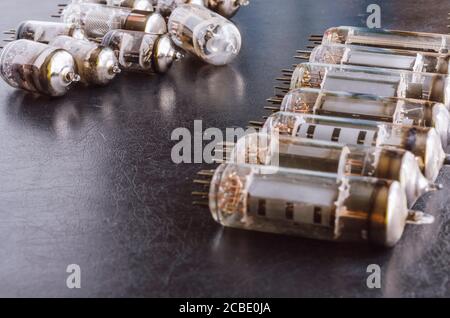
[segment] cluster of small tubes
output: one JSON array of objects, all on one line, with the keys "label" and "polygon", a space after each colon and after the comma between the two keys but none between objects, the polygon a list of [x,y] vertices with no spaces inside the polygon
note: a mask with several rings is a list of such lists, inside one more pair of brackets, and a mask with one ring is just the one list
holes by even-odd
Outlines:
[{"label": "cluster of small tubes", "polygon": [[299,50],[296,58],[306,60],[290,69],[285,69],[273,96],[267,100],[272,105],[264,107],[271,112],[265,121],[250,122],[258,130],[243,137],[236,143],[219,144],[215,159],[221,165],[215,170],[201,171],[197,184],[205,186],[205,190],[192,193],[197,197],[195,203],[208,206],[214,219],[224,226],[242,229],[293,235],[316,239],[336,241],[361,241],[391,247],[401,239],[406,224],[430,224],[434,216],[412,209],[417,200],[427,192],[439,190],[443,187],[436,182],[440,169],[450,161],[445,151],[450,142],[450,81],[449,77],[450,35],[345,27],[330,28],[322,35],[311,36],[312,50]]},{"label": "cluster of small tubes", "polygon": [[60,19],[60,22],[38,21],[24,21],[17,28],[4,32],[10,36],[0,55],[0,75],[10,86],[35,93],[53,96],[63,96],[77,81],[87,85],[107,85],[122,71],[152,74],[167,72],[175,61],[180,60],[187,52],[207,63],[218,66],[229,64],[239,54],[241,47],[241,38],[240,31],[228,18],[234,16],[240,7],[249,3],[245,0],[73,0],[68,4],[59,4],[59,14],[51,16]]}]

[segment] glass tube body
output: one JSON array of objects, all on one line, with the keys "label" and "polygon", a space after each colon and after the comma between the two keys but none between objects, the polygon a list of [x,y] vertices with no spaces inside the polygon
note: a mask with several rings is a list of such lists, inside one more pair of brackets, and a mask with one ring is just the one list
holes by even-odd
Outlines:
[{"label": "glass tube body", "polygon": [[47,44],[56,37],[62,35],[69,36],[78,39],[86,39],[84,31],[72,23],[51,22],[47,21],[23,21],[18,27],[16,33],[16,39],[22,39],[29,40],[42,43]]},{"label": "glass tube body", "polygon": [[323,38],[322,43],[327,44],[335,43],[346,44],[380,47],[402,49],[422,51],[441,52],[450,49],[450,35],[429,33],[413,32],[392,30],[372,29],[355,27],[341,26],[341,27],[331,28],[326,31]]},{"label": "glass tube body", "polygon": [[280,109],[281,111],[322,115],[380,121],[403,125],[426,127],[434,127],[438,133],[441,139],[443,148],[448,147],[450,124],[450,114],[446,107],[440,103],[411,99],[381,97],[373,95],[367,95],[338,92],[332,92],[318,89],[302,88],[289,91],[283,99]]},{"label": "glass tube body", "polygon": [[449,70],[448,66],[450,57],[449,53],[419,52],[395,49],[378,48],[363,46],[334,44],[318,45],[313,49],[310,56],[309,62],[314,63],[334,64],[384,68],[393,69],[398,69],[417,72],[433,73],[448,74]]},{"label": "glass tube body", "polygon": [[286,168],[309,170],[330,173],[336,173],[340,176],[362,176],[399,181],[407,196],[408,206],[412,206],[420,196],[429,191],[436,190],[438,187],[424,177],[414,155],[406,150],[392,148],[355,146],[288,136],[277,136],[257,133],[244,136],[237,142],[230,155],[228,162],[239,164],[271,165]]},{"label": "glass tube body", "polygon": [[206,62],[215,65],[224,65],[230,63],[239,54],[241,47],[241,36],[239,31],[233,23],[219,15],[201,6],[195,5],[183,5],[176,8],[171,15],[169,19],[168,26],[169,32],[175,44]]},{"label": "glass tube body", "polygon": [[83,3],[91,3],[104,5],[117,7],[121,7],[130,8],[135,10],[148,11],[154,11],[154,8],[151,0],[72,0],[72,3],[78,4]]},{"label": "glass tube body", "polygon": [[181,58],[181,54],[176,50],[170,38],[166,35],[152,34],[138,31],[116,30],[112,30],[106,34],[102,41],[103,45],[109,47],[115,51],[121,66],[124,70],[134,72],[141,72],[150,74],[157,73],[163,73],[169,70],[173,62]]},{"label": "glass tube body", "polygon": [[428,179],[432,181],[436,179],[445,159],[445,154],[443,150],[439,136],[434,128],[427,128],[402,126],[389,123],[334,117],[279,112],[269,117],[264,126],[262,132],[269,134],[289,135],[303,138],[335,142],[352,145],[377,146],[393,147],[407,150],[413,153],[418,160],[420,167]]},{"label": "glass tube body", "polygon": [[55,48],[48,45],[28,40],[17,40],[5,46],[0,55],[0,73],[2,77],[10,86],[26,90],[35,93],[43,94],[51,96],[62,96],[67,92],[73,82],[78,80],[76,62],[70,53],[62,49]]},{"label": "glass tube body", "polygon": [[73,23],[79,26],[86,34],[90,39],[101,40],[105,34],[111,30],[122,29],[147,32],[150,33],[163,34],[167,32],[167,26],[163,17],[157,13],[133,10],[129,8],[121,7],[112,7],[89,3],[82,3],[78,4],[71,4],[67,6],[63,12],[62,19],[64,23]]},{"label": "glass tube body", "polygon": [[444,75],[374,68],[337,65],[310,63],[302,63],[297,66],[293,74],[291,81],[291,89],[306,87],[313,88],[320,88],[330,91],[340,91],[349,92],[357,94],[364,94],[377,95],[383,97],[392,97],[409,98],[425,100],[442,103],[448,108],[450,104],[450,86],[448,77]]},{"label": "glass tube body", "polygon": [[222,225],[242,229],[301,236],[320,240],[370,242],[386,246],[393,246],[401,238],[408,214],[405,193],[398,182],[368,178],[339,178],[335,175],[302,170],[295,170],[264,166],[224,164],[217,169],[211,185],[209,196],[209,205],[214,219]]},{"label": "glass tube body", "polygon": [[227,18],[231,18],[237,13],[241,6],[246,6],[250,2],[247,0],[184,0],[153,0],[153,4],[157,11],[165,16],[169,16],[178,6],[185,4],[193,4],[203,6]]}]

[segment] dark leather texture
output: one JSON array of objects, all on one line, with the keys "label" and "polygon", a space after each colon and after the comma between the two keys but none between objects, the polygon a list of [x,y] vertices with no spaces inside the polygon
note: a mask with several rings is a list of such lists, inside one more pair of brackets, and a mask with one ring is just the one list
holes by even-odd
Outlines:
[{"label": "dark leather texture", "polygon": [[[171,160],[171,132],[178,127],[193,128],[193,119],[201,119],[205,128],[245,127],[249,120],[260,120],[264,114],[265,99],[271,96],[281,69],[291,66],[296,49],[304,49],[310,34],[320,34],[328,27],[342,25],[362,26],[367,16],[366,9],[370,1],[342,0],[254,0],[234,18],[243,35],[243,48],[239,57],[229,66],[216,68],[190,58],[178,63],[165,75],[148,76],[136,74],[123,74],[109,86],[102,88],[75,88],[64,98],[35,97],[0,83],[0,296],[101,297],[347,297],[390,297],[449,296],[450,226],[450,168],[444,168],[438,180],[445,185],[445,190],[425,196],[416,207],[434,215],[437,221],[431,226],[408,227],[401,242],[392,250],[383,250],[363,245],[341,245],[298,238],[224,229],[214,222],[208,210],[191,205],[192,180],[197,171],[211,166],[190,164],[175,165]],[[446,33],[448,1],[393,1],[377,1],[382,7],[382,26],[388,28]],[[1,29],[9,29],[26,19],[48,19],[56,10],[57,0],[4,0],[0,2]],[[366,285],[368,264],[380,264],[382,271],[382,289],[368,289]],[[68,289],[66,268],[70,263],[81,266],[81,289]]]}]

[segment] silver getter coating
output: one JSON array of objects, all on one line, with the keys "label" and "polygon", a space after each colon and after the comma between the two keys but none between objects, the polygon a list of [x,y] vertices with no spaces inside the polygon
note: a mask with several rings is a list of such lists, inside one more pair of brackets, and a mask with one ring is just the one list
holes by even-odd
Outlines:
[{"label": "silver getter coating", "polygon": [[82,82],[87,85],[105,85],[115,78],[115,77],[120,71],[117,59],[113,51],[109,48],[101,46],[86,40],[79,40],[65,36],[59,36],[49,43],[51,46],[67,50],[75,59],[79,72],[80,77]]},{"label": "silver getter coating", "polygon": [[75,60],[70,53],[65,50],[56,48],[40,43],[27,40],[18,40],[8,44],[3,50],[0,57],[0,73],[2,77],[7,83],[13,87],[51,96],[62,96],[67,92],[73,82],[79,81],[79,77]]},{"label": "silver getter coating", "polygon": [[428,180],[435,181],[441,168],[446,158],[439,136],[434,128],[424,128],[412,126],[406,126],[396,125],[388,123],[344,118],[280,112],[269,117],[263,127],[263,132],[270,134],[288,135],[317,140],[337,142],[343,144],[373,146],[391,147],[398,148],[410,151],[415,155],[421,169]]}]

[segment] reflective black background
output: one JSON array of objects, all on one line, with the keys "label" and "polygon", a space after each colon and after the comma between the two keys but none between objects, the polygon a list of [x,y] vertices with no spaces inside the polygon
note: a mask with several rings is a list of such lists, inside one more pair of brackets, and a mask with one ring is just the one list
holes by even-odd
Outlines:
[{"label": "reflective black background", "polygon": [[[193,128],[193,119],[202,119],[205,127],[244,127],[249,120],[259,120],[264,114],[265,99],[273,93],[274,80],[281,68],[290,67],[296,49],[304,48],[309,34],[321,34],[327,27],[341,25],[364,25],[367,5],[376,1],[272,0],[252,0],[252,4],[233,18],[242,32],[244,43],[242,53],[232,65],[218,69],[192,59],[185,59],[164,76],[123,75],[107,88],[77,88],[61,99],[36,98],[0,83],[0,296],[164,296],[168,297],[233,296],[269,297],[274,296],[378,297],[383,296],[449,296],[450,224],[449,207],[450,169],[445,168],[439,180],[446,185],[445,190],[425,197],[417,206],[436,216],[436,223],[428,227],[408,228],[401,243],[393,250],[378,250],[365,246],[339,245],[296,238],[223,229],[212,220],[208,211],[191,205],[192,178],[202,165],[174,165],[171,160],[171,132],[178,127]],[[446,33],[448,1],[381,1],[383,27]],[[9,29],[25,19],[46,19],[56,11],[56,1],[3,0],[0,4],[1,29]],[[374,262],[382,267],[382,290],[369,290],[366,286],[366,267]],[[82,268],[82,287],[79,291],[66,289],[66,267],[73,262]]]}]

